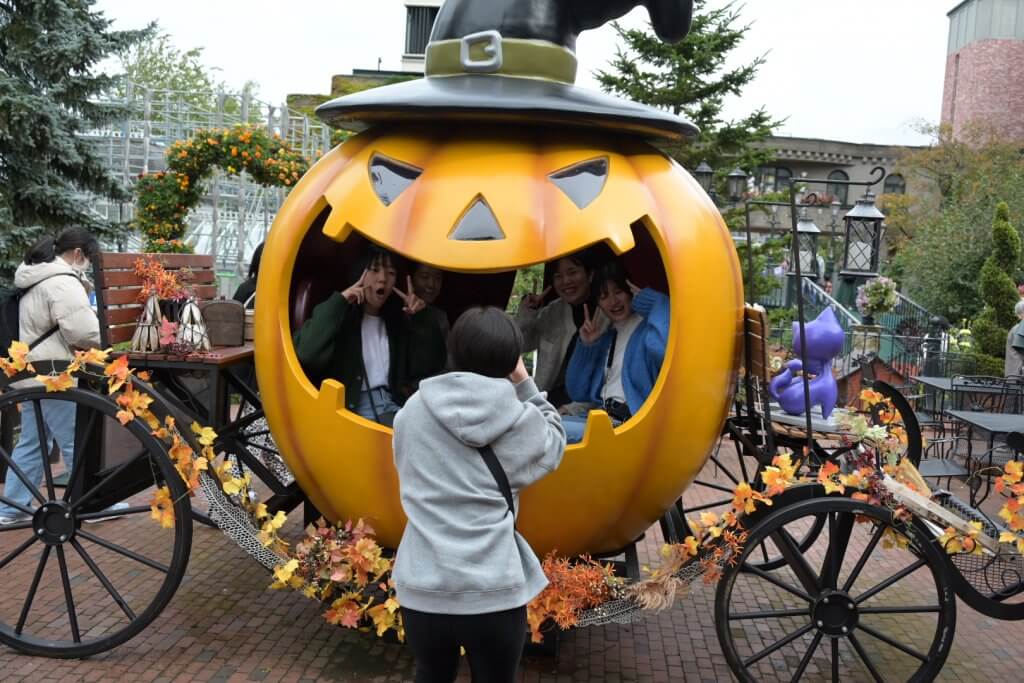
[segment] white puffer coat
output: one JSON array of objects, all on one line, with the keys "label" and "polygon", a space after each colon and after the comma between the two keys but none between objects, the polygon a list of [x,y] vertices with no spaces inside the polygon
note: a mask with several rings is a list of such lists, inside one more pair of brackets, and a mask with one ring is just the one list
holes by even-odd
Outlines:
[{"label": "white puffer coat", "polygon": [[101,345],[98,319],[90,304],[86,288],[73,269],[62,258],[58,257],[51,262],[31,265],[21,264],[16,270],[14,284],[20,289],[33,288],[22,295],[19,312],[20,340],[30,345],[55,325],[59,325],[59,330],[41,343],[31,351],[28,357],[29,361],[46,360],[72,360],[74,349],[87,349]]}]

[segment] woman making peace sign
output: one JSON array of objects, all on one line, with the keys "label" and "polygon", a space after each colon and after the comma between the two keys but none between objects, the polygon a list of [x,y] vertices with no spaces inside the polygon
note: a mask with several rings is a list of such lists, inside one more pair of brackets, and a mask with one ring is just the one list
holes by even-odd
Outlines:
[{"label": "woman making peace sign", "polygon": [[341,292],[336,292],[314,309],[312,316],[295,335],[295,350],[304,370],[316,386],[328,378],[338,379],[346,386],[346,408],[366,418],[389,426],[401,405],[415,390],[420,380],[438,373],[444,369],[446,354],[443,338],[434,318],[424,310],[426,304],[413,293],[410,278],[406,277],[404,290],[396,287],[402,262],[399,256],[371,244],[350,273],[352,284]]},{"label": "woman making peace sign", "polygon": [[[572,401],[587,402],[606,410],[615,425],[621,424],[639,410],[656,382],[663,361],[669,329],[669,301],[667,296],[652,289],[640,289],[627,280],[624,269],[618,261],[612,261],[598,270],[593,285],[599,293],[598,306],[612,324],[603,332],[595,321],[592,310],[586,305],[584,321],[579,330],[579,341],[568,364],[566,375],[566,385]],[[568,443],[576,443],[582,439],[587,417],[582,415],[563,417]]]}]

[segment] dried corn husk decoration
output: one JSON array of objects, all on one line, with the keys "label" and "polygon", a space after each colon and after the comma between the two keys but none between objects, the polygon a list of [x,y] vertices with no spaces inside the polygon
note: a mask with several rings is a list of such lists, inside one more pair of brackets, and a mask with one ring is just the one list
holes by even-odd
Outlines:
[{"label": "dried corn husk decoration", "polygon": [[155,352],[160,350],[160,326],[163,320],[157,296],[154,294],[147,298],[141,315],[131,340],[131,350],[137,352]]},{"label": "dried corn husk decoration", "polygon": [[177,344],[192,348],[197,351],[209,351],[211,347],[205,322],[200,309],[195,299],[189,299],[183,307],[180,314],[179,325],[176,335]]}]

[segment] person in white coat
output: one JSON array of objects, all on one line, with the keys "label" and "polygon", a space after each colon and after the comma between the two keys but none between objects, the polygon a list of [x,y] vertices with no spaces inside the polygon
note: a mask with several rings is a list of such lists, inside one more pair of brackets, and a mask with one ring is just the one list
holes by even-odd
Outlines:
[{"label": "person in white coat", "polygon": [[[99,320],[90,305],[86,275],[99,246],[95,237],[83,228],[68,228],[55,238],[42,239],[27,252],[24,261],[16,270],[14,284],[22,293],[19,308],[20,340],[32,347],[27,359],[31,362],[50,360],[64,361],[74,359],[74,350],[100,346]],[[41,482],[46,454],[40,446],[33,401],[20,403],[22,425],[26,425],[11,456],[28,480],[36,484]],[[70,401],[43,400],[39,402],[49,443],[56,441],[69,471],[73,465],[76,404]],[[5,479],[4,498],[11,502],[0,504],[0,525],[26,520],[34,497],[18,476],[9,467]]]}]

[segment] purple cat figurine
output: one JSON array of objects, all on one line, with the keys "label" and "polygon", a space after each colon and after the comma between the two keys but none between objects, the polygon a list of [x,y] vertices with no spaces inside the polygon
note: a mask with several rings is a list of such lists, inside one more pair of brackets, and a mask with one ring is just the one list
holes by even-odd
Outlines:
[{"label": "purple cat figurine", "polygon": [[[828,419],[835,407],[838,397],[838,386],[831,370],[832,360],[842,351],[845,339],[844,332],[831,308],[825,308],[815,320],[805,323],[806,349],[806,368],[799,358],[786,362],[786,369],[770,381],[769,392],[787,414],[802,415],[805,410],[805,404],[802,378],[797,375],[802,369],[809,375],[810,404],[820,407],[823,418]],[[797,356],[801,356],[801,349],[798,322],[793,322],[793,347]]]}]

